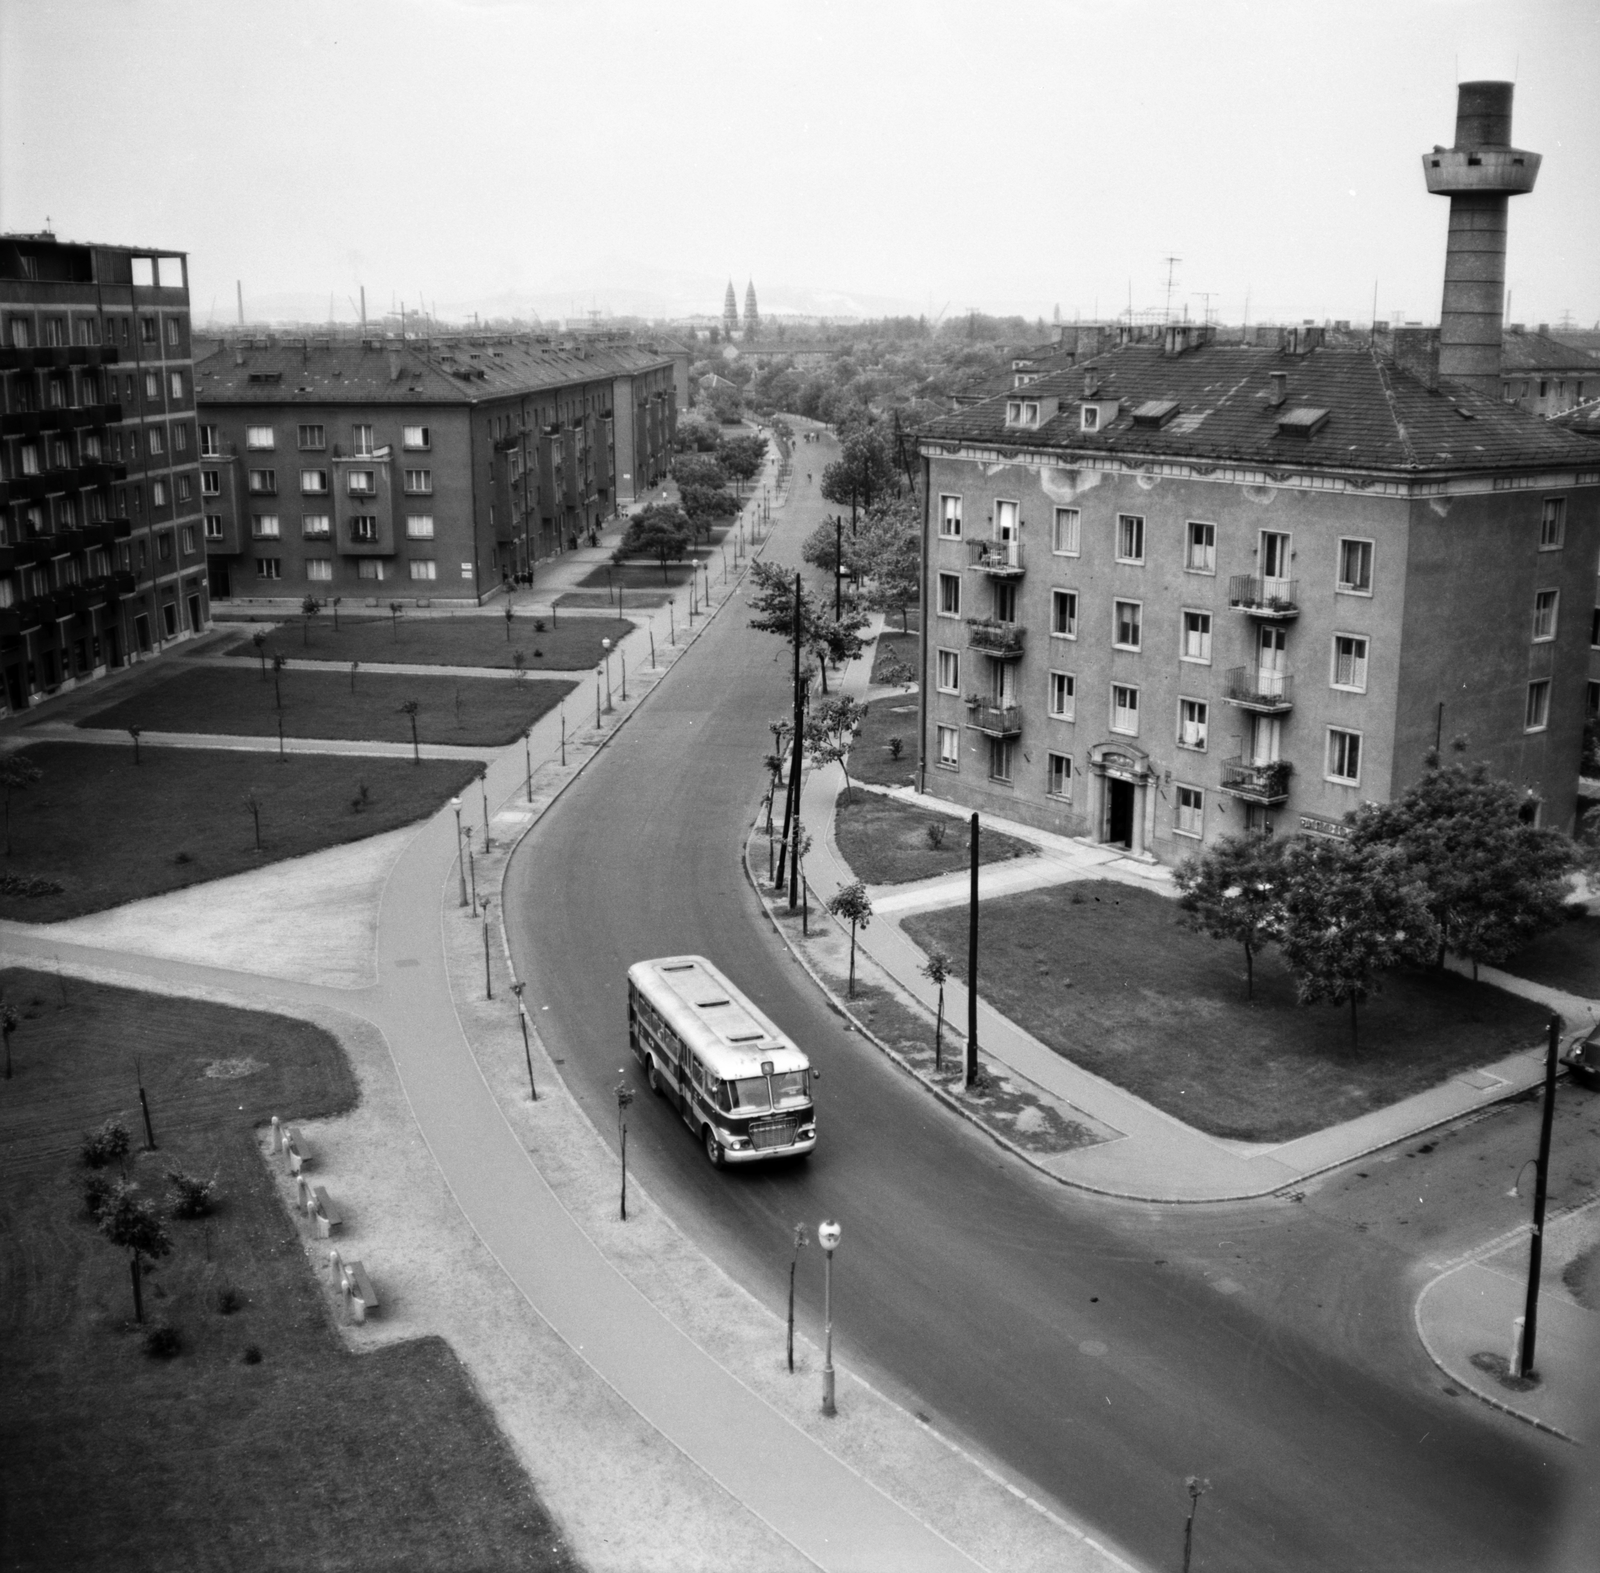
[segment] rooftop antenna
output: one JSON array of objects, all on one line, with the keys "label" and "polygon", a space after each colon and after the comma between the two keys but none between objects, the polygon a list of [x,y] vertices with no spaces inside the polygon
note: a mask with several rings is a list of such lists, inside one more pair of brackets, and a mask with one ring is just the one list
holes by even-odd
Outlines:
[{"label": "rooftop antenna", "polygon": [[1167,267],[1166,296],[1164,311],[1164,322],[1171,322],[1171,302],[1174,285],[1176,266],[1182,261],[1181,257],[1169,254],[1162,258]]},{"label": "rooftop antenna", "polygon": [[242,280],[236,280],[236,290],[238,322],[240,326],[244,325],[245,319],[242,292]]},{"label": "rooftop antenna", "polygon": [[1375,344],[1376,338],[1378,315],[1378,309],[1377,305],[1379,286],[1379,281],[1375,276],[1372,307],[1372,323],[1369,342]]},{"label": "rooftop antenna", "polygon": [[1212,321],[1212,314],[1210,306],[1210,301],[1218,292],[1196,291],[1191,293],[1202,299],[1204,303],[1202,325],[1209,325]]},{"label": "rooftop antenna", "polygon": [[367,319],[364,284],[360,286],[360,318],[362,337],[366,337],[367,325]]},{"label": "rooftop antenna", "polygon": [[1245,338],[1248,343],[1248,325],[1251,296],[1251,286],[1247,284],[1242,329]]}]

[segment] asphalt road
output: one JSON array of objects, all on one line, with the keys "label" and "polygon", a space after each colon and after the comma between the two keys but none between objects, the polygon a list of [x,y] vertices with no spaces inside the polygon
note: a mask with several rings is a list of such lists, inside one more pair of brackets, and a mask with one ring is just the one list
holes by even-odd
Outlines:
[{"label": "asphalt road", "polygon": [[[1451,1395],[1415,1344],[1406,1312],[1411,1259],[1380,1231],[1358,1230],[1348,1205],[1270,1200],[1236,1208],[1155,1209],[1083,1196],[1043,1179],[929,1101],[858,1038],[845,1032],[763,920],[740,871],[741,838],[761,792],[767,719],[782,712],[788,696],[780,646],[749,628],[737,603],[723,613],[612,743],[548,814],[507,872],[505,918],[530,1001],[563,1074],[602,1131],[614,1130],[616,1068],[626,1064],[642,1092],[631,1111],[630,1166],[686,1232],[756,1295],[781,1312],[795,1221],[835,1217],[845,1226],[835,1263],[838,1357],[956,1436],[968,1438],[1026,1485],[1157,1566],[1176,1566],[1189,1474],[1208,1478],[1193,1567],[1214,1569],[1533,1569],[1544,1565],[1569,1461],[1562,1446]],[[715,1171],[665,1103],[649,1098],[626,1048],[624,969],[655,953],[707,953],[799,1041],[825,1073],[819,1087],[819,1147],[809,1162],[784,1168]],[[790,561],[805,528],[821,516],[815,494],[792,508],[774,544]],[[807,1252],[800,1271],[806,1322],[814,1332],[820,1303],[820,1261]],[[815,445],[798,453],[801,477],[827,457]]]}]

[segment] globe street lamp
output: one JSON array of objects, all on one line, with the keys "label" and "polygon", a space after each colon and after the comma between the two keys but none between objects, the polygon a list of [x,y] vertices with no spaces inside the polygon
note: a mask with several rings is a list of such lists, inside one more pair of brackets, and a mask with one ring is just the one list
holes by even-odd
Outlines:
[{"label": "globe street lamp", "polygon": [[467,905],[467,894],[465,861],[462,856],[461,841],[462,828],[461,821],[462,798],[458,795],[451,798],[451,805],[454,810],[456,825],[456,847],[460,885],[460,894],[459,905]]},{"label": "globe street lamp", "polygon": [[822,1414],[831,1417],[836,1415],[835,1394],[835,1375],[832,1360],[831,1283],[831,1266],[833,1254],[840,1242],[842,1231],[839,1222],[828,1220],[818,1224],[817,1240],[825,1254],[825,1356],[823,1370],[823,1387]]}]

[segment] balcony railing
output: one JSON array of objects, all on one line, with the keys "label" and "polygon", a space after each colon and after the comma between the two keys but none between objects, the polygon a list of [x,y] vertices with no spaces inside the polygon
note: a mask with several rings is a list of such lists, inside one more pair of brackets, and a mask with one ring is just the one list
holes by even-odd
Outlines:
[{"label": "balcony railing", "polygon": [[1261,618],[1284,619],[1298,617],[1298,581],[1294,579],[1250,576],[1229,577],[1229,607]]},{"label": "balcony railing", "polygon": [[1025,629],[1018,625],[990,619],[968,619],[968,647],[999,659],[1017,659],[1023,655]]},{"label": "balcony railing", "polygon": [[1227,673],[1224,697],[1228,702],[1245,709],[1265,713],[1283,713],[1292,708],[1292,676],[1283,672],[1238,666]]},{"label": "balcony railing", "polygon": [[1022,708],[1015,704],[1006,704],[969,698],[967,702],[969,727],[993,737],[1007,737],[1019,735],[1022,730]]},{"label": "balcony railing", "polygon": [[1289,761],[1280,760],[1258,765],[1236,757],[1223,763],[1221,787],[1224,792],[1256,803],[1273,804],[1284,801],[1288,796],[1292,765]]},{"label": "balcony railing", "polygon": [[1021,541],[1009,540],[969,540],[970,566],[995,578],[1010,579],[1021,578],[1024,572]]}]

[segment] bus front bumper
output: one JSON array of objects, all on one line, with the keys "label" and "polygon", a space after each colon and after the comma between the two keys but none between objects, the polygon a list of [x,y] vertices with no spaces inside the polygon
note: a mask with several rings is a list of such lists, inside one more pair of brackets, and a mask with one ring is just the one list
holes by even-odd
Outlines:
[{"label": "bus front bumper", "polygon": [[729,1164],[749,1163],[771,1159],[805,1155],[812,1151],[816,1144],[815,1128],[810,1128],[809,1134],[800,1133],[792,1143],[772,1147],[756,1148],[748,1144],[748,1139],[738,1138],[746,1143],[740,1147],[728,1142],[722,1144],[723,1160]]}]

